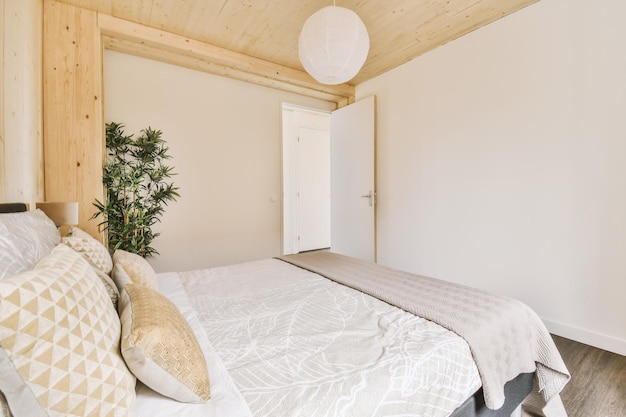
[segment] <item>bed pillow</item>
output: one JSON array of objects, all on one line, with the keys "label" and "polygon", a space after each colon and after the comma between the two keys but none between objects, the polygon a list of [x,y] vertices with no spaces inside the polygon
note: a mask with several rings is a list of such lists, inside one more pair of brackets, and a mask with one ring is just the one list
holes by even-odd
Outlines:
[{"label": "bed pillow", "polygon": [[99,242],[90,235],[78,228],[73,228],[73,232],[71,236],[63,237],[61,242],[86,258],[98,277],[105,287],[113,305],[117,312],[117,304],[119,296],[119,292],[116,285],[108,274],[112,271],[112,259],[106,248]]},{"label": "bed pillow", "polygon": [[140,381],[160,394],[182,402],[193,403],[202,403],[210,400],[210,388],[208,372],[205,358],[192,330],[180,312],[170,300],[158,292],[146,287],[130,283],[124,287],[120,294],[119,306],[122,329],[121,352],[129,368]]},{"label": "bed pillow", "polygon": [[79,254],[64,245],[58,245],[52,252],[38,263],[33,269],[0,281],[0,379],[0,389],[6,398],[12,413],[16,416],[121,416],[131,414],[135,395],[135,378],[129,371],[119,351],[121,325],[104,287],[87,261]]},{"label": "bed pillow", "polygon": [[125,285],[130,282],[156,290],[158,289],[158,285],[155,271],[144,258],[136,254],[122,250],[116,250],[113,256],[114,269],[112,275],[117,285],[120,290]]},{"label": "bed pillow", "polygon": [[15,240],[4,224],[0,222],[0,279],[12,276],[24,270],[28,269],[29,265],[26,259],[22,255],[16,247]]},{"label": "bed pillow", "polygon": [[0,279],[31,268],[40,260],[51,252],[61,239],[59,232],[55,225],[41,210],[14,213],[0,213],[0,222],[3,226],[0,230],[0,244],[5,255],[0,260]]},{"label": "bed pillow", "polygon": [[105,274],[102,270],[92,265],[92,268],[104,286],[114,307],[115,311],[117,311],[118,307],[119,291],[116,285],[109,275]]},{"label": "bed pillow", "polygon": [[72,230],[72,236],[62,237],[62,242],[71,248],[85,256],[90,262],[107,274],[110,274],[113,267],[113,262],[108,250],[104,245],[89,234],[78,228],[74,227]]}]

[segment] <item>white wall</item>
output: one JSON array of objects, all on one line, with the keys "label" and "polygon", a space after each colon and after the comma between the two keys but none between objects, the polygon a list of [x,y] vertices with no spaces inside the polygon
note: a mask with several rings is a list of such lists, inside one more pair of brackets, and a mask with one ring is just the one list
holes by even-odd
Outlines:
[{"label": "white wall", "polygon": [[519,298],[535,309],[553,332],[626,355],[626,135],[626,12],[626,3],[620,0],[544,0],[420,57],[392,71],[357,87],[357,98],[377,95],[378,197],[378,259],[381,264],[483,288]]},{"label": "white wall", "polygon": [[44,195],[43,171],[42,116],[42,18],[43,11],[42,0],[0,0],[0,190],[0,201],[12,201],[27,202],[33,205],[37,201],[43,201]]},{"label": "white wall", "polygon": [[126,126],[126,133],[138,132],[148,126],[161,130],[170,147],[171,163],[178,174],[172,179],[180,188],[181,198],[168,206],[161,225],[155,228],[163,233],[153,244],[161,254],[149,260],[157,270],[186,270],[270,257],[281,254],[281,208],[282,142],[281,107],[283,102],[327,110],[332,107],[329,103],[158,62],[105,50],[105,122],[123,122]]}]

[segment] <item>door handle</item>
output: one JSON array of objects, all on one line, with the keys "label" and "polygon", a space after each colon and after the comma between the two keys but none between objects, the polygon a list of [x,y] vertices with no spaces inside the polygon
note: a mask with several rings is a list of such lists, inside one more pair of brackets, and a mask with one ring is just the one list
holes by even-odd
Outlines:
[{"label": "door handle", "polygon": [[368,194],[360,196],[363,198],[368,198],[369,200],[369,206],[371,207],[374,205],[375,201],[376,193],[371,190],[370,190]]}]

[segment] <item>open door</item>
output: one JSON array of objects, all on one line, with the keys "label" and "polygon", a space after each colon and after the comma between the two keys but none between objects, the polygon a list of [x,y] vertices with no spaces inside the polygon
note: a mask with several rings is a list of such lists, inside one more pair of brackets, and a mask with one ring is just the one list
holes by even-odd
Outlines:
[{"label": "open door", "polygon": [[369,261],[376,262],[376,199],[375,176],[375,97],[372,96],[335,111],[331,115],[331,251]]}]

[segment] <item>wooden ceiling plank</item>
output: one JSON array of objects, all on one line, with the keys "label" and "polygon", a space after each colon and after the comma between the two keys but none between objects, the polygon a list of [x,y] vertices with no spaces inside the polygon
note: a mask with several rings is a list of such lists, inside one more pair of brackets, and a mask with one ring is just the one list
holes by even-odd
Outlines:
[{"label": "wooden ceiling plank", "polygon": [[[190,37],[194,37],[194,34],[205,34],[210,25],[214,23],[213,19],[210,19],[210,10],[215,8],[216,1],[209,2],[208,0],[203,2],[195,2],[197,6],[198,6],[194,12],[195,18],[188,21],[188,24],[183,34]],[[207,39],[204,37],[198,37],[198,39]]]},{"label": "wooden ceiling plank", "polygon": [[157,46],[142,44],[133,41],[103,36],[103,44],[106,49],[112,50],[159,61],[230,78],[248,82],[268,87],[329,101],[338,103],[351,99],[349,97],[316,90],[304,87],[298,85],[245,72],[229,67],[223,66],[199,57],[188,56],[181,60],[181,55],[174,51],[164,50]]},{"label": "wooden ceiling plank", "polygon": [[60,0],[61,3],[65,3],[69,4],[93,11],[97,11],[105,13],[111,13],[113,9],[113,2],[117,0]]},{"label": "wooden ceiling plank", "polygon": [[390,70],[423,54],[471,32],[485,25],[493,22],[507,15],[540,0],[520,0],[514,3],[503,4],[499,3],[495,5],[491,0],[471,0],[466,2],[465,7],[461,7],[457,4],[454,8],[447,9],[439,14],[429,13],[430,18],[425,18],[422,25],[414,31],[413,37],[404,36],[401,42],[396,43],[396,49],[380,54],[370,53],[365,66],[352,82],[357,85],[361,82],[379,75]]},{"label": "wooden ceiling plank", "polygon": [[293,82],[307,87],[330,91],[349,96],[354,92],[354,88],[346,83],[335,86],[325,86],[321,85],[305,72],[282,66],[260,59],[181,36],[107,15],[99,14],[98,23],[103,34],[123,39],[134,40],[145,44],[158,45],[165,49],[176,50],[183,54],[203,56],[215,62],[241,70],[259,74],[269,77]]},{"label": "wooden ceiling plank", "polygon": [[[58,0],[63,2],[171,33],[209,45],[252,57],[257,60],[273,63],[305,75],[300,77],[282,70],[282,76],[294,79],[297,83],[314,81],[306,76],[298,57],[298,37],[305,20],[312,14],[324,7],[333,4],[328,0],[312,0],[304,2],[289,0]],[[360,0],[342,0],[336,5],[354,10],[366,24],[370,37],[370,53],[362,70],[349,84],[356,85],[402,64],[424,53],[537,1],[529,0],[391,0],[380,1]],[[244,69],[243,60],[239,60],[238,69]]]},{"label": "wooden ceiling plank", "polygon": [[99,24],[102,34],[117,38],[129,40],[148,45],[157,46],[170,51],[176,51],[182,56],[190,56],[201,57],[217,64],[227,67],[277,80],[283,82],[295,84],[313,90],[325,92],[335,95],[349,97],[354,95],[354,87],[346,84],[332,86],[319,84],[309,75],[305,72],[282,66],[263,60],[255,58],[236,52],[174,34],[120,19],[107,15],[99,15]]}]

